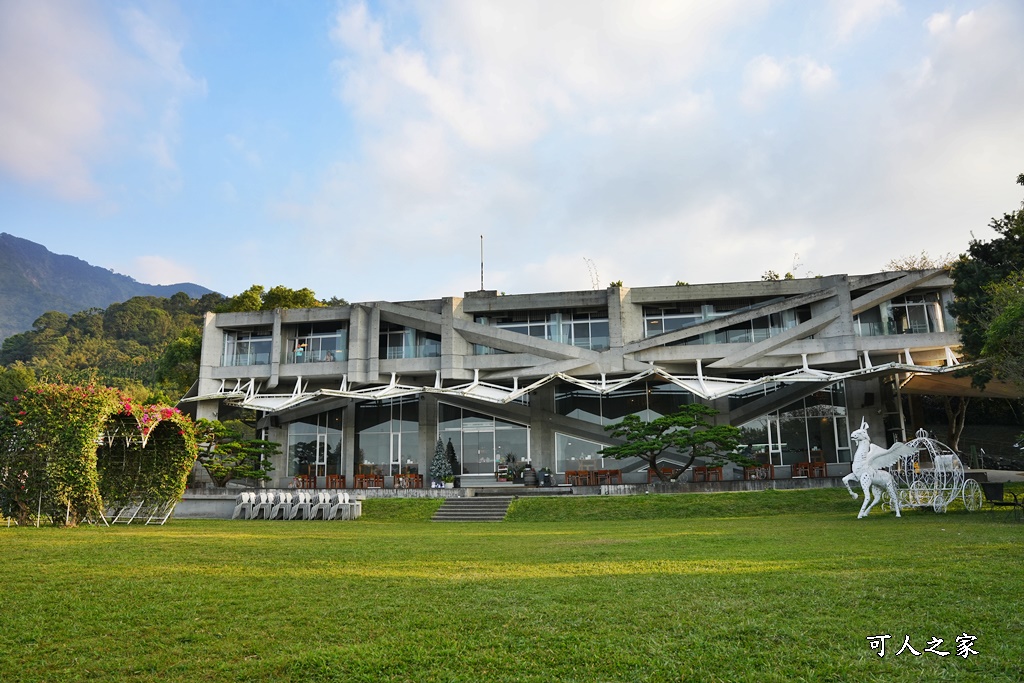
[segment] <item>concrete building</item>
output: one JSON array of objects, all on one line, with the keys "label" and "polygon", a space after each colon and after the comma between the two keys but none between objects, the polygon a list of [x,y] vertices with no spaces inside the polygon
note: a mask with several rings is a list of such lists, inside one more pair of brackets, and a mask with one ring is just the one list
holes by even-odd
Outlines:
[{"label": "concrete building", "polygon": [[849,433],[866,418],[878,443],[903,437],[906,428],[897,395],[923,376],[947,374],[957,364],[959,337],[949,309],[952,282],[944,269],[804,279],[510,295],[485,290],[437,300],[357,303],[342,307],[206,315],[200,377],[194,397],[199,417],[224,418],[240,408],[255,410],[267,437],[284,445],[272,485],[288,486],[297,475],[313,474],[323,486],[327,475],[343,475],[350,488],[357,474],[380,474],[387,486],[402,472],[427,473],[438,437],[455,448],[464,486],[491,484],[509,456],[551,469],[557,478],[582,466],[621,469],[626,483],[648,481],[641,462],[602,460],[599,449],[614,442],[604,427],[632,413],[652,418],[691,402],[704,402],[720,411],[717,419],[742,428],[745,452],[773,465],[782,478],[793,463],[825,459],[830,475],[848,473],[851,456]]}]

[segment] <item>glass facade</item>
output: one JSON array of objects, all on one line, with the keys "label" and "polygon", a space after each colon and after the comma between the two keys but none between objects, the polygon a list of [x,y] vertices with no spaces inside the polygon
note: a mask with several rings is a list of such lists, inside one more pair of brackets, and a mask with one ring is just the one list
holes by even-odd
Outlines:
[{"label": "glass facade", "polygon": [[778,410],[741,425],[741,447],[748,456],[777,465],[791,465],[795,463],[821,460],[834,463],[851,461],[847,412],[844,383],[839,382]]},{"label": "glass facade", "polygon": [[695,402],[694,395],[682,388],[669,382],[641,381],[615,391],[610,394],[603,395],[567,382],[561,382],[556,386],[555,395],[556,412],[561,415],[601,425],[618,424],[626,415],[635,414],[647,421],[676,412],[680,406]]},{"label": "glass facade", "polygon": [[563,473],[568,470],[583,470],[616,469],[627,471],[634,471],[646,466],[645,462],[637,458],[617,459],[603,456],[598,452],[608,445],[593,441],[560,433],[556,433],[555,451],[556,455],[556,473]]},{"label": "glass facade", "polygon": [[272,348],[272,330],[269,328],[261,329],[239,330],[225,331],[222,359],[222,365],[227,366],[270,365]]},{"label": "glass facade", "polygon": [[382,322],[380,326],[380,333],[379,358],[386,359],[429,358],[441,356],[441,336],[431,333],[390,323]]},{"label": "glass facade", "polygon": [[[487,317],[479,316],[475,321],[480,324],[489,325],[510,331],[534,337],[594,350],[607,350],[610,346],[608,315],[606,309],[570,309],[554,311],[520,311]],[[485,347],[481,347],[476,353],[494,353]]]},{"label": "glass facade", "polygon": [[[644,306],[645,337],[650,337],[667,332],[679,330],[769,303],[765,302],[753,304],[746,301],[728,300],[709,303],[685,303],[662,306]],[[791,309],[767,315],[683,340],[672,345],[742,343],[755,343],[777,335],[811,319],[810,306],[800,306]]]},{"label": "glass facade", "polygon": [[285,362],[294,363],[325,362],[343,361],[347,359],[347,328],[344,322],[333,322],[302,325],[286,332],[288,350]]},{"label": "glass facade", "polygon": [[858,336],[874,336],[904,334],[920,334],[946,331],[948,323],[943,309],[941,296],[938,291],[920,293],[913,293],[894,298],[862,313],[854,317],[854,326]]},{"label": "glass facade", "polygon": [[499,462],[505,462],[510,455],[517,462],[530,461],[530,448],[529,427],[444,403],[438,403],[439,419],[438,432],[445,444],[452,443],[463,474],[493,474]]},{"label": "glass facade", "polygon": [[375,402],[368,401],[355,405],[356,449],[355,474],[374,474],[388,476],[410,473],[418,473],[419,451],[419,400],[415,397],[405,397]]},{"label": "glass facade", "polygon": [[287,440],[288,476],[309,475],[323,477],[329,474],[343,474],[342,418],[342,410],[338,409],[311,416],[289,423]]}]

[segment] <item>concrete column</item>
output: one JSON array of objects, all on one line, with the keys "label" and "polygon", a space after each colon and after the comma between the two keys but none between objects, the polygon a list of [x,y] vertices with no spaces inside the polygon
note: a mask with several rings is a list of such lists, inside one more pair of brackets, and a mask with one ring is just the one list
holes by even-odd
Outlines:
[{"label": "concrete column", "polygon": [[441,330],[441,378],[462,381],[468,381],[472,379],[473,375],[472,371],[464,369],[464,360],[472,354],[472,345],[454,330],[453,323],[455,319],[472,321],[472,316],[463,312],[463,299],[459,297],[448,297],[441,300],[442,325]]},{"label": "concrete column", "polygon": [[555,431],[552,426],[552,416],[555,411],[555,388],[554,383],[548,383],[531,394],[530,399],[530,455],[534,469],[538,470],[543,467],[548,467],[555,471]]}]

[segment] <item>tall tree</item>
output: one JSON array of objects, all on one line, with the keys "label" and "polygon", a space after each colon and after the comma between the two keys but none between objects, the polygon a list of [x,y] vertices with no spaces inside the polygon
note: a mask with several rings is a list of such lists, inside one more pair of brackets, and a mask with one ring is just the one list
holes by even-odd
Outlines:
[{"label": "tall tree", "polygon": [[601,449],[601,454],[619,459],[635,457],[644,460],[662,482],[666,481],[658,465],[659,458],[668,450],[673,450],[683,455],[688,455],[688,459],[680,472],[687,470],[697,457],[708,457],[737,449],[740,430],[730,425],[712,425],[708,418],[716,415],[718,411],[702,404],[689,404],[681,407],[676,413],[645,422],[636,415],[628,415],[620,423],[604,427],[615,437],[624,439],[626,443]]},{"label": "tall tree", "polygon": [[1024,272],[1017,272],[1004,279],[989,286],[986,291],[990,298],[989,310],[990,324],[985,328],[982,355],[987,361],[995,376],[1024,385]]},{"label": "tall tree", "polygon": [[[954,301],[949,311],[957,317],[964,355],[970,360],[977,360],[985,356],[986,331],[995,316],[993,305],[993,285],[1024,269],[1024,202],[1022,208],[992,219],[989,226],[1001,236],[987,242],[975,238],[970,241],[967,255],[961,256],[952,269]],[[992,368],[980,365],[974,373],[975,382],[982,385],[993,376]],[[1017,183],[1024,186],[1024,173],[1017,177]]]}]

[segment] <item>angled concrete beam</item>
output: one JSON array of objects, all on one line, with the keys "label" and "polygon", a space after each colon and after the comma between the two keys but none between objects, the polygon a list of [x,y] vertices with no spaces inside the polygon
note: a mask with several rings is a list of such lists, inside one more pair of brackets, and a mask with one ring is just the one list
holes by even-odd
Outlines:
[{"label": "angled concrete beam", "polygon": [[740,367],[747,363],[758,359],[766,355],[770,352],[791,342],[814,334],[826,327],[838,318],[841,312],[840,308],[834,308],[816,316],[810,320],[783,332],[751,345],[740,351],[732,354],[712,363],[707,367],[714,368]]},{"label": "angled concrete beam", "polygon": [[905,276],[889,284],[879,288],[852,301],[851,303],[853,315],[857,315],[894,297],[901,295],[926,282],[946,273],[946,269],[935,269],[927,271],[915,272]]},{"label": "angled concrete beam", "polygon": [[835,287],[829,287],[821,290],[791,297],[784,300],[719,318],[679,330],[661,334],[628,344],[622,349],[625,354],[665,345],[736,324],[791,309],[800,306],[836,296],[837,291]]},{"label": "angled concrete beam", "polygon": [[479,323],[455,319],[452,324],[455,330],[471,343],[481,344],[512,353],[528,353],[554,359],[579,359],[588,363],[597,362],[600,352],[522,334]]}]

